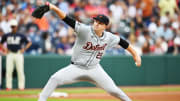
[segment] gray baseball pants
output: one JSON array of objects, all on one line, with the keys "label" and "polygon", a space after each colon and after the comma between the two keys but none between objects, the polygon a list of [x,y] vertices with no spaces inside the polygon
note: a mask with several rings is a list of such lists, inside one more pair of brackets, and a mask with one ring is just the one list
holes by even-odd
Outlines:
[{"label": "gray baseball pants", "polygon": [[82,81],[87,81],[92,83],[101,88],[102,88],[110,94],[115,97],[121,100],[122,101],[131,101],[131,100],[121,89],[117,87],[113,81],[109,76],[103,69],[100,64],[98,64],[94,66],[89,66],[89,70],[88,68],[84,69],[85,67],[80,66],[71,64],[66,67],[62,69],[61,69],[51,76],[41,93],[39,98],[38,101],[46,101],[47,99],[53,92],[56,88],[56,87],[60,85],[69,84]]}]

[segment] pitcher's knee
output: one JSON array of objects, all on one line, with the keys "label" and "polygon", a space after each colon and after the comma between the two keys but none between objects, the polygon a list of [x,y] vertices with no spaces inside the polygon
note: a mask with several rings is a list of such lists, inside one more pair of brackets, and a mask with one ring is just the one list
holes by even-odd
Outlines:
[{"label": "pitcher's knee", "polygon": [[58,80],[58,78],[54,75],[53,74],[50,78],[50,81],[57,82]]},{"label": "pitcher's knee", "polygon": [[50,77],[50,81],[57,83],[57,85],[63,85],[64,84],[63,80],[64,82],[63,78],[56,76],[58,75],[53,75]]}]

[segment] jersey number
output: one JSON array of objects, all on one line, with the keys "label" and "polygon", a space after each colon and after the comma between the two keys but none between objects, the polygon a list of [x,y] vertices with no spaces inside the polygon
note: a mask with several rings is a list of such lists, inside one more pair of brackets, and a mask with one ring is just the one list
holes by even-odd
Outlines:
[{"label": "jersey number", "polygon": [[101,58],[103,54],[102,52],[98,52],[97,56],[96,57],[97,59],[101,59]]}]

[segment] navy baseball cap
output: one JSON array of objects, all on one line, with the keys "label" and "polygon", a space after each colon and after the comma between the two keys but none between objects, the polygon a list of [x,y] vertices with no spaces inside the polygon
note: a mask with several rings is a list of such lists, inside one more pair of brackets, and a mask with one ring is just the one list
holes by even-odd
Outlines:
[{"label": "navy baseball cap", "polygon": [[105,23],[103,24],[107,25],[109,24],[109,18],[106,16],[102,14],[100,14],[95,17],[92,18],[94,19],[101,22],[101,23]]}]

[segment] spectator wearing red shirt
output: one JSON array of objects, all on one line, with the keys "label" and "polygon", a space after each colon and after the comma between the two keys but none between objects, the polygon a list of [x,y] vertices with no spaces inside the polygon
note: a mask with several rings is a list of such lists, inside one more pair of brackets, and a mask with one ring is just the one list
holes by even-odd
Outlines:
[{"label": "spectator wearing red shirt", "polygon": [[89,0],[87,5],[85,7],[85,12],[87,13],[88,17],[93,17],[97,15],[98,13],[97,7],[93,4],[91,0]]},{"label": "spectator wearing red shirt", "polygon": [[108,12],[107,3],[106,1],[108,0],[102,0],[99,6],[97,6],[98,14],[103,14],[107,16],[108,16]]}]

